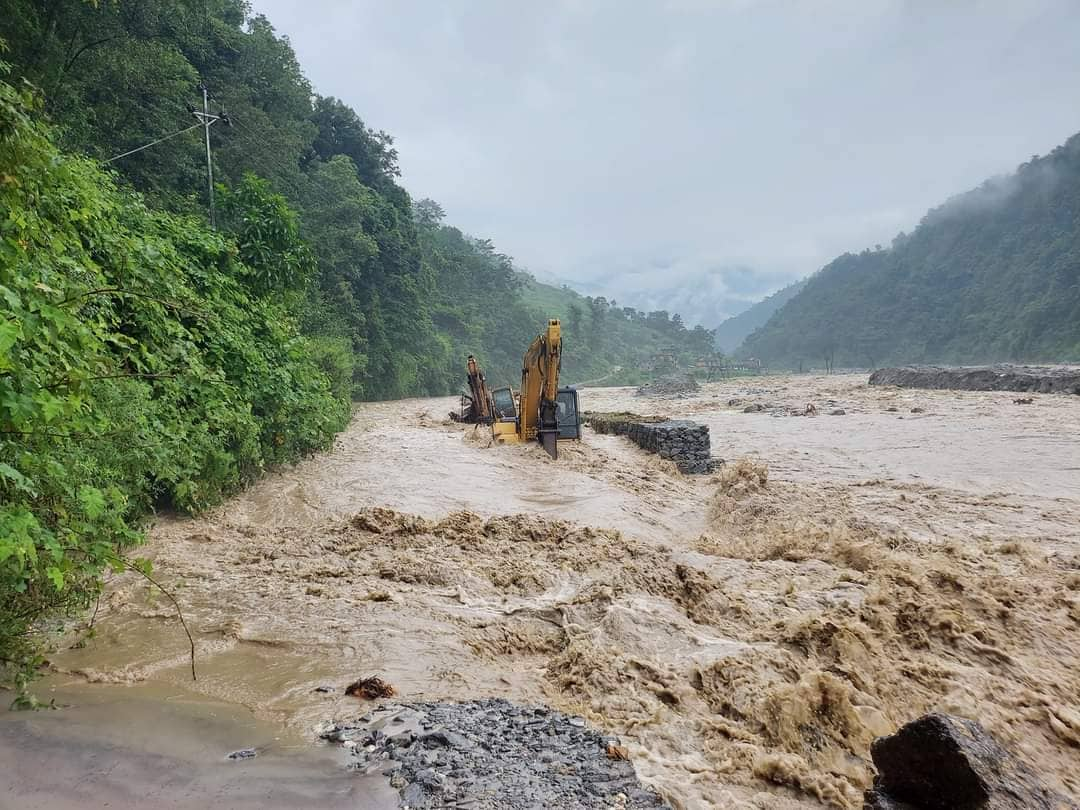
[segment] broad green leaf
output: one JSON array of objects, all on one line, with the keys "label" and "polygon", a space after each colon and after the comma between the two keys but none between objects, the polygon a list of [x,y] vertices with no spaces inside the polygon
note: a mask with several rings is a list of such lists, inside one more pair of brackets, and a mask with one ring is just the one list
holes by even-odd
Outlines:
[{"label": "broad green leaf", "polygon": [[98,488],[84,485],[79,488],[78,493],[79,502],[87,516],[91,519],[99,518],[106,509],[106,501],[104,493]]},{"label": "broad green leaf", "polygon": [[0,462],[0,478],[12,483],[17,491],[23,492],[33,497],[37,495],[33,482],[18,470],[7,463]]},{"label": "broad green leaf", "polygon": [[50,566],[46,568],[46,575],[52,583],[57,591],[63,590],[64,586],[64,573],[56,566]]}]

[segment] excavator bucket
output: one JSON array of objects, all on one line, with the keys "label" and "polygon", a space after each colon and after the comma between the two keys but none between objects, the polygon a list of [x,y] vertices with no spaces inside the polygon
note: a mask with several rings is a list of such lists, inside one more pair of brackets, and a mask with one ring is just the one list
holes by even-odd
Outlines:
[{"label": "excavator bucket", "polygon": [[545,451],[554,459],[558,458],[557,442],[559,434],[558,415],[558,403],[553,399],[542,399],[539,406],[539,412],[538,437]]},{"label": "excavator bucket", "polygon": [[558,459],[558,454],[557,441],[558,435],[557,431],[542,431],[540,435],[541,443],[546,452],[554,459]]}]

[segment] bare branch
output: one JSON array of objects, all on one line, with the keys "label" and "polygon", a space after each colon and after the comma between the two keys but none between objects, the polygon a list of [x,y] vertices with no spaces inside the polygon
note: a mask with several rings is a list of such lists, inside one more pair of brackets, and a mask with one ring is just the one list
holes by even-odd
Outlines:
[{"label": "bare branch", "polygon": [[179,618],[190,644],[190,663],[193,682],[197,680],[195,657],[195,643],[179,603],[175,596],[147,572],[123,558],[116,557],[112,558],[127,569],[135,572],[142,576],[168,598],[173,604],[176,609]]}]

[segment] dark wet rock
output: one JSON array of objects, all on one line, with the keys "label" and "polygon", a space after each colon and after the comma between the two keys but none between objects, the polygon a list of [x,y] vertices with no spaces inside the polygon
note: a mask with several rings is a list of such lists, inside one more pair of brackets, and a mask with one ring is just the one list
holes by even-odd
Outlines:
[{"label": "dark wet rock", "polygon": [[[618,746],[618,738],[591,730],[582,718],[568,716],[544,707],[522,707],[504,700],[491,699],[457,703],[388,703],[371,713],[362,724],[334,727],[335,737],[374,742],[351,748],[357,770],[382,773],[400,793],[403,806],[420,810],[450,807],[473,808],[477,810],[562,808],[650,810],[669,807],[654,793],[641,786],[631,762],[610,755],[611,746]],[[381,731],[392,727],[397,732],[389,738]]]},{"label": "dark wet rock", "polygon": [[254,748],[246,748],[231,752],[227,755],[227,759],[232,760],[242,760],[255,758],[257,755],[257,750]]},{"label": "dark wet rock", "polygon": [[871,755],[878,771],[873,788],[865,796],[864,810],[1064,810],[1078,807],[1044,785],[1030,768],[1003,748],[976,722],[935,712],[905,725],[893,735],[879,738],[871,744]]},{"label": "dark wet rock", "polygon": [[873,791],[868,791],[866,795],[864,806],[864,810],[922,810],[917,806],[894,800],[887,796]]},{"label": "dark wet rock", "polygon": [[743,408],[743,413],[756,413],[763,412],[767,410],[766,406],[760,403],[753,403]]},{"label": "dark wet rock", "polygon": [[838,408],[829,411],[829,415],[838,416],[846,415],[846,410]]},{"label": "dark wet rock", "polygon": [[419,807],[425,802],[426,792],[420,783],[408,783],[401,792],[402,800],[403,804],[410,808],[415,807]]},{"label": "dark wet rock", "polygon": [[908,388],[992,391],[1007,391],[1080,394],[1080,366],[1022,366],[1003,364],[991,366],[946,367],[942,366],[908,366],[878,369],[869,376],[870,385],[891,385]]}]

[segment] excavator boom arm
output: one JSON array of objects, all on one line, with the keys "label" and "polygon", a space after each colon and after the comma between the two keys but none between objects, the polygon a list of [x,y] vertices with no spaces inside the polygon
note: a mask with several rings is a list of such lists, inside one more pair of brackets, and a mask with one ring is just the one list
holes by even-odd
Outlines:
[{"label": "excavator boom arm", "polygon": [[522,440],[539,439],[552,458],[557,458],[557,440],[558,430],[556,401],[561,361],[561,326],[558,319],[550,319],[545,330],[532,341],[523,359],[518,431]]}]

